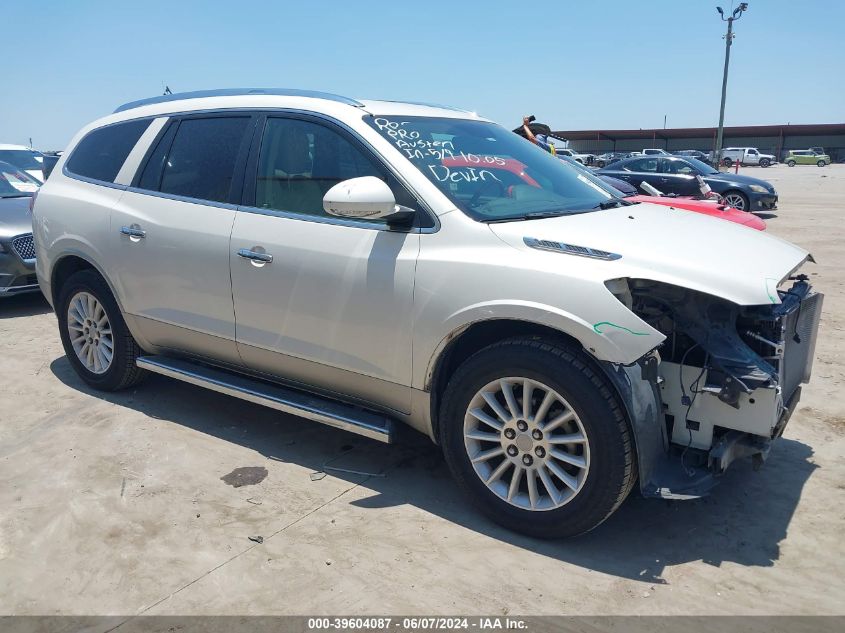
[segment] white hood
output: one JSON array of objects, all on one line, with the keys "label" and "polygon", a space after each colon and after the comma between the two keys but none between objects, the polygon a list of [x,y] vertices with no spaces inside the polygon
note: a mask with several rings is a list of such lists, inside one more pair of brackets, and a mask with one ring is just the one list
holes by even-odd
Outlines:
[{"label": "white hood", "polygon": [[[719,296],[741,305],[757,305],[780,302],[776,290],[779,284],[808,258],[808,252],[780,238],[734,223],[701,214],[660,205],[642,204],[563,217],[489,224],[490,228],[501,240],[518,249],[533,249],[524,243],[526,237],[601,250],[621,255],[618,260],[594,260],[607,279],[625,277],[655,280]],[[573,255],[549,252],[549,256],[567,259]]]}]

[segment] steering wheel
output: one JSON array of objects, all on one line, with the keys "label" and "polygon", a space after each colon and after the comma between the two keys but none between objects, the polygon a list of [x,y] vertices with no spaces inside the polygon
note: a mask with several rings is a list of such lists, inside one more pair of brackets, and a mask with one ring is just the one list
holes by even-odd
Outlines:
[{"label": "steering wheel", "polygon": [[476,207],[483,192],[490,188],[490,185],[497,185],[499,197],[505,197],[505,188],[502,182],[498,180],[490,180],[488,181],[483,181],[471,198],[468,204],[470,208]]}]

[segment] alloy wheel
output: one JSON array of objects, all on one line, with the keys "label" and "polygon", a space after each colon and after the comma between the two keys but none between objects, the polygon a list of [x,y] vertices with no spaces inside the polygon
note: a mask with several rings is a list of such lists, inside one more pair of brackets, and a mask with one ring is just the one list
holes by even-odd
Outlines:
[{"label": "alloy wheel", "polygon": [[102,304],[95,296],[90,293],[82,291],[75,294],[68,303],[67,324],[69,339],[78,359],[87,370],[95,374],[104,374],[111,365],[114,352],[114,338],[108,316]]},{"label": "alloy wheel", "polygon": [[464,419],[464,444],[474,471],[489,490],[508,503],[521,509],[539,511],[556,509],[571,501],[582,489],[590,469],[589,442],[580,418],[568,402],[555,390],[538,381],[523,377],[506,377],[489,383],[479,390],[470,401]]},{"label": "alloy wheel", "polygon": [[728,194],[724,197],[724,201],[726,205],[733,207],[739,210],[745,210],[745,200],[740,194],[732,193]]}]

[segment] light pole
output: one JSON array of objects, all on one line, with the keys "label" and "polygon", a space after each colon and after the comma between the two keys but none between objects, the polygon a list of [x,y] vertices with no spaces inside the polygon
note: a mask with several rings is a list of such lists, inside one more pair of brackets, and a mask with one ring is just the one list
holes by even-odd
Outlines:
[{"label": "light pole", "polygon": [[725,18],[723,9],[717,6],[717,10],[720,15],[722,20],[727,22],[727,32],[724,37],[726,41],[725,59],[724,66],[721,99],[719,122],[717,134],[716,145],[714,149],[714,157],[718,169],[721,164],[721,155],[723,139],[724,116],[727,84],[730,55],[730,50],[733,38],[733,21],[740,19],[742,13],[748,9],[748,2],[742,2],[733,12],[728,18]]}]

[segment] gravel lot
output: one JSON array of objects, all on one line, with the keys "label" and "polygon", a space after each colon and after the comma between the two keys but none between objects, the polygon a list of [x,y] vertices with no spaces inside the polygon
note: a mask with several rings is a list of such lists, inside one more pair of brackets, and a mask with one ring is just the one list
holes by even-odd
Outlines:
[{"label": "gravel lot", "polygon": [[[62,351],[53,314],[40,296],[16,297],[0,304],[0,614],[364,614],[845,614],[843,514],[845,510],[845,412],[844,377],[845,272],[845,164],[824,168],[779,166],[743,171],[773,181],[780,194],[780,211],[768,220],[770,231],[810,249],[819,263],[804,268],[826,296],[814,376],[795,415],[760,473],[746,463],[735,464],[711,497],[695,502],[661,502],[632,496],[608,522],[584,537],[562,542],[539,542],[509,533],[481,519],[454,489],[438,450],[419,438],[391,447],[154,375],[134,391],[107,395],[89,390],[75,375]],[[220,479],[239,467],[259,467],[256,484],[233,487]],[[326,466],[380,474],[372,477],[330,470]]]}]

